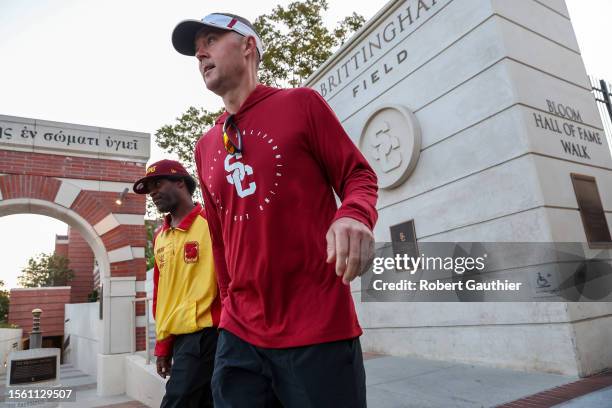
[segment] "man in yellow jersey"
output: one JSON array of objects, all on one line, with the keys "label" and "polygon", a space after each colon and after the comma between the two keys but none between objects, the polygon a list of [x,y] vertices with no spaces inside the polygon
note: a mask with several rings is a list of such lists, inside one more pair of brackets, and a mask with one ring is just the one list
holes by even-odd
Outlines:
[{"label": "man in yellow jersey", "polygon": [[178,161],[162,160],[148,167],[145,176],[134,184],[133,191],[139,194],[149,194],[159,211],[166,214],[163,225],[156,232],[154,240],[154,252],[155,256],[154,277],[153,312],[156,322],[156,339],[155,354],[157,358],[157,373],[163,377],[170,376],[161,407],[212,407],[211,380],[217,341],[217,330],[221,308],[217,287],[208,225],[203,207],[191,199],[197,185],[194,180]]}]

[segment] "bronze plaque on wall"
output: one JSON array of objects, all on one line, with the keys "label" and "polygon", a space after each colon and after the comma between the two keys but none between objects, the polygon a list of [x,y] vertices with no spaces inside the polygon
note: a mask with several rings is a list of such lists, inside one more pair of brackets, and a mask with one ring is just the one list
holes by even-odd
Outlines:
[{"label": "bronze plaque on wall", "polygon": [[590,247],[612,247],[612,241],[605,214],[595,179],[594,177],[572,173],[571,176],[574,189],[579,208],[584,229]]},{"label": "bronze plaque on wall", "polygon": [[419,257],[415,228],[414,225],[414,220],[410,220],[390,227],[392,246],[394,255],[402,255],[406,254],[410,257]]},{"label": "bronze plaque on wall", "polygon": [[55,380],[57,379],[57,356],[49,356],[47,357],[34,358],[19,360],[15,360],[11,361],[9,385],[15,385],[33,383]]}]

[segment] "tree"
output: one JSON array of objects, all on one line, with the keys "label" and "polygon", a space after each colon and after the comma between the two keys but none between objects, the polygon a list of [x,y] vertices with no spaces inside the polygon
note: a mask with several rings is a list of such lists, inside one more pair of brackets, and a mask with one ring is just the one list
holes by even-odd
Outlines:
[{"label": "tree", "polygon": [[30,288],[41,287],[66,286],[70,280],[74,277],[74,273],[69,267],[69,260],[61,255],[55,254],[46,254],[42,253],[29,259],[28,264],[22,271],[22,273],[18,278],[19,284],[24,287]]},{"label": "tree", "polygon": [[180,117],[176,118],[177,123],[173,125],[165,125],[158,129],[155,135],[157,144],[167,152],[177,154],[180,160],[193,177],[197,180],[195,165],[193,158],[193,153],[197,142],[199,138],[207,129],[213,125],[217,117],[223,113],[224,109],[220,109],[215,111],[209,111],[205,109],[191,106]]},{"label": "tree", "polygon": [[323,23],[322,12],[328,9],[327,0],[307,0],[302,2],[298,1],[291,3],[286,7],[276,6],[270,14],[265,14],[259,17],[254,21],[254,25],[266,48],[260,67],[259,73],[261,82],[272,86],[297,87],[305,80],[324,62],[331,56],[335,49],[344,43],[348,36],[359,29],[365,22],[364,17],[354,13],[340,21],[334,30],[327,29]]},{"label": "tree", "polygon": [[9,306],[9,291],[3,289],[5,285],[4,281],[0,280],[0,323],[6,323],[8,318]]},{"label": "tree", "polygon": [[[262,15],[254,21],[254,25],[261,37],[266,48],[259,72],[259,78],[262,83],[275,86],[297,87],[320,66],[350,35],[361,27],[365,21],[363,17],[355,13],[342,19],[332,31],[323,25],[322,12],[328,9],[327,0],[306,0],[290,3],[287,7],[276,6],[271,13]],[[157,144],[168,152],[177,154],[179,159],[193,176],[196,172],[193,157],[193,152],[197,141],[202,134],[214,124],[215,120],[225,109],[209,110],[191,106],[177,119],[175,124],[162,126],[155,134]],[[155,210],[149,205],[148,215],[154,214]]]},{"label": "tree", "polygon": [[155,260],[155,256],[153,244],[154,237],[157,231],[161,227],[162,223],[160,221],[150,220],[145,220],[145,225],[147,236],[147,242],[145,247],[145,251],[146,267],[147,271],[154,268]]},{"label": "tree", "polygon": [[93,303],[93,302],[97,302],[99,299],[99,293],[98,289],[95,289],[87,295],[87,301]]},{"label": "tree", "polygon": [[[179,159],[186,169],[197,182],[198,179],[193,156],[195,146],[199,138],[207,129],[213,125],[217,117],[223,113],[224,109],[220,109],[216,111],[211,111],[201,108],[190,106],[180,117],[176,118],[177,123],[170,125],[165,125],[156,131],[156,141],[158,145],[166,151],[177,155]],[[147,218],[152,219],[160,219],[162,215],[158,212],[149,196],[147,196],[146,202]],[[201,202],[201,194],[198,187],[194,195],[194,199]]]}]

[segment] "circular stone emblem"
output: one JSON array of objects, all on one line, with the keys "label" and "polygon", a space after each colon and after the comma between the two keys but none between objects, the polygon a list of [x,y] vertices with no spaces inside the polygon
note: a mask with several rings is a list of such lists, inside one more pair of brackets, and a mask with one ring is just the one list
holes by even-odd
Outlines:
[{"label": "circular stone emblem", "polygon": [[421,133],[416,119],[413,113],[402,106],[396,105],[389,105],[378,109],[367,120],[361,134],[359,142],[359,147],[377,174],[379,187],[385,189],[392,189],[402,184],[408,177],[416,166],[420,154],[421,142]]}]

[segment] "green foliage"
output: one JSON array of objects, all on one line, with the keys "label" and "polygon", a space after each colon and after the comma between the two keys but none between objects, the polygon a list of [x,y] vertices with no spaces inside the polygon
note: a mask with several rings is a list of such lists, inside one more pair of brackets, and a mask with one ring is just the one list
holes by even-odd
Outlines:
[{"label": "green foliage", "polygon": [[182,115],[176,119],[176,123],[172,125],[165,125],[158,129],[155,134],[157,144],[167,152],[177,154],[180,160],[192,175],[196,175],[195,166],[193,160],[193,153],[197,142],[199,138],[207,129],[213,125],[217,117],[223,113],[224,109],[213,111],[209,111],[205,109],[190,106]]},{"label": "green foliage", "polygon": [[145,225],[147,236],[147,242],[145,248],[146,267],[147,271],[153,268],[155,260],[154,255],[154,250],[153,243],[154,235],[156,230],[162,223],[151,220],[146,220]]},{"label": "green foliage", "polygon": [[10,292],[4,289],[5,284],[4,281],[0,280],[0,327],[3,327],[2,324],[6,324],[8,318],[9,306],[9,298]]},{"label": "green foliage", "polygon": [[[206,130],[214,125],[216,118],[224,112],[224,108],[216,111],[209,111],[205,109],[191,106],[180,117],[176,118],[176,123],[171,125],[165,125],[156,131],[155,138],[157,144],[169,153],[176,154],[179,160],[195,180],[198,181],[197,173],[193,156],[195,146],[200,137]],[[152,219],[158,219],[162,216],[157,210],[148,196],[147,199],[147,218]],[[193,196],[195,201],[201,202],[201,193],[198,188]]]},{"label": "green foliage", "polygon": [[87,299],[88,302],[97,302],[99,299],[99,293],[97,289],[94,289],[93,291],[88,294]]},{"label": "green foliage", "polygon": [[151,198],[150,198],[147,194],[145,203],[146,205],[146,210],[145,219],[148,220],[155,220],[160,219],[162,218],[162,214],[158,211],[153,202]]},{"label": "green foliage", "polygon": [[331,56],[336,48],[344,43],[348,36],[360,28],[365,22],[364,17],[354,13],[340,21],[335,29],[330,30],[323,25],[322,12],[328,9],[327,0],[307,0],[302,2],[298,1],[291,3],[286,7],[276,6],[271,13],[262,15],[254,21],[254,25],[266,48],[260,67],[259,78],[261,82],[272,86],[297,87],[306,79],[324,62]]},{"label": "green foliage", "polygon": [[29,259],[26,267],[22,270],[22,274],[18,277],[18,281],[21,286],[29,288],[41,287],[66,286],[70,280],[74,277],[74,273],[69,267],[69,260],[61,255],[53,254],[52,255],[42,253]]}]

